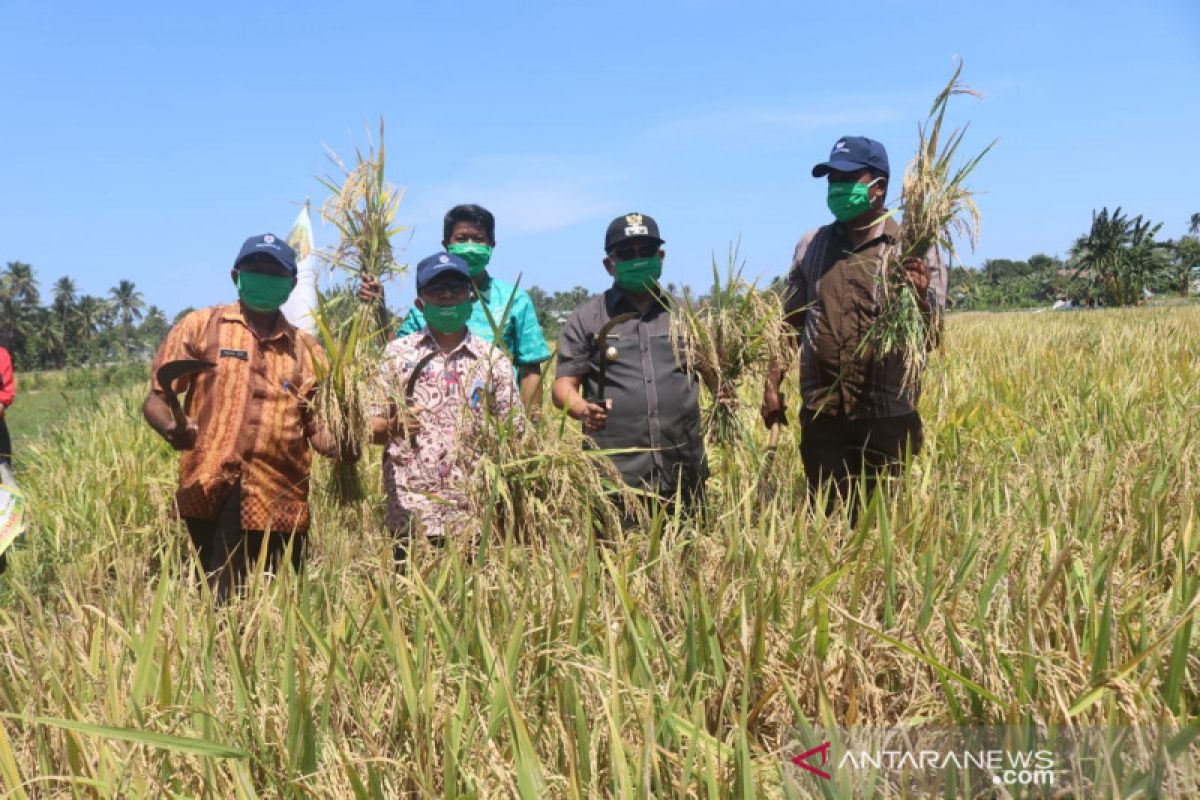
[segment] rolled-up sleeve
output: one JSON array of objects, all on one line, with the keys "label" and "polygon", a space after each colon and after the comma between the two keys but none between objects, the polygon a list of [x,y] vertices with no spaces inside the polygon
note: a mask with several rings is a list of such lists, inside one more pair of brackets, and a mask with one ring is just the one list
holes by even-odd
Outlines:
[{"label": "rolled-up sleeve", "polygon": [[579,377],[586,375],[590,370],[589,356],[590,349],[580,308],[576,309],[569,318],[560,335],[558,342],[556,373],[558,377],[574,376]]},{"label": "rolled-up sleeve", "polygon": [[550,358],[550,352],[539,322],[532,301],[527,292],[519,289],[513,301],[512,311],[515,343],[513,358],[517,366],[538,364]]},{"label": "rolled-up sleeve", "polygon": [[0,404],[6,407],[11,406],[15,399],[15,391],[16,387],[11,358],[6,349],[0,347]]},{"label": "rolled-up sleeve", "polygon": [[[177,360],[202,358],[205,344],[202,338],[211,314],[220,314],[222,310],[218,307],[191,312],[171,328],[158,350],[151,368],[151,391],[162,395],[163,388],[158,381],[157,376],[158,369],[165,364]],[[176,380],[172,388],[181,396],[190,388],[194,375],[190,374]]]}]

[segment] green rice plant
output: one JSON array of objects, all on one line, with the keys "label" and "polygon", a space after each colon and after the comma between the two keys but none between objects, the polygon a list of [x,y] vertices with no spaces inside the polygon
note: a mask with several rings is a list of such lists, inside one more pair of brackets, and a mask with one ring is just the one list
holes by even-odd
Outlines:
[{"label": "green rice plant", "polygon": [[[334,304],[321,300],[314,316],[320,341],[329,358],[318,367],[318,384],[314,404],[318,416],[326,423],[338,449],[354,458],[337,462],[332,471],[334,496],[342,503],[358,502],[363,496],[358,457],[366,451],[370,438],[370,412],[373,404],[365,395],[369,374],[378,356],[379,332],[388,327],[388,315],[381,301],[356,306],[348,319],[339,324]],[[385,180],[384,124],[381,119],[377,146],[371,143],[365,151],[356,147],[354,166],[349,166],[332,151],[328,154],[337,172],[317,179],[331,194],[320,210],[323,219],[338,229],[339,243],[321,255],[333,268],[350,273],[353,277],[379,280],[404,271],[405,267],[395,261],[392,237],[406,229],[394,222],[403,193]]]}]

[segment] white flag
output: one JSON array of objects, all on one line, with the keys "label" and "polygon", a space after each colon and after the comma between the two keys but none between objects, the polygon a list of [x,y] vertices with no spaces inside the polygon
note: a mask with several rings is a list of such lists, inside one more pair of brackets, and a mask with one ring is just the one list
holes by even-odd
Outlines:
[{"label": "white flag", "polygon": [[9,483],[11,476],[5,478],[5,484],[0,485],[0,555],[24,532],[25,500],[24,496],[15,486],[15,481]]},{"label": "white flag", "polygon": [[316,327],[313,317],[317,307],[317,260],[314,253],[314,245],[309,206],[308,202],[298,214],[288,237],[288,243],[296,252],[298,273],[296,286],[281,309],[289,321],[296,327],[315,335]]}]

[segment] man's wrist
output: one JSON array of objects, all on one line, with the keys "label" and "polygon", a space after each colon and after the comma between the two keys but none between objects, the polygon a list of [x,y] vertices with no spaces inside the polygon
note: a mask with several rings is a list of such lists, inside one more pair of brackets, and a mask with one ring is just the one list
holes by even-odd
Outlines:
[{"label": "man's wrist", "polygon": [[933,293],[931,287],[927,287],[924,291],[915,292],[919,310],[926,314],[930,313],[934,305],[933,298]]}]

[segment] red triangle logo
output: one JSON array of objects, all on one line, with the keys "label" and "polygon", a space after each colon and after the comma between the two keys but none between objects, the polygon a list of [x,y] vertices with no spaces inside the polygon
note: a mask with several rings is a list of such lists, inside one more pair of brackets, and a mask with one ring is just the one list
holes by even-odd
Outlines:
[{"label": "red triangle logo", "polygon": [[828,760],[828,754],[832,743],[828,741],[820,745],[794,757],[791,760],[793,764],[818,776],[826,780],[831,780],[831,774],[809,763],[809,760],[819,753],[820,757],[820,766],[825,766]]}]

